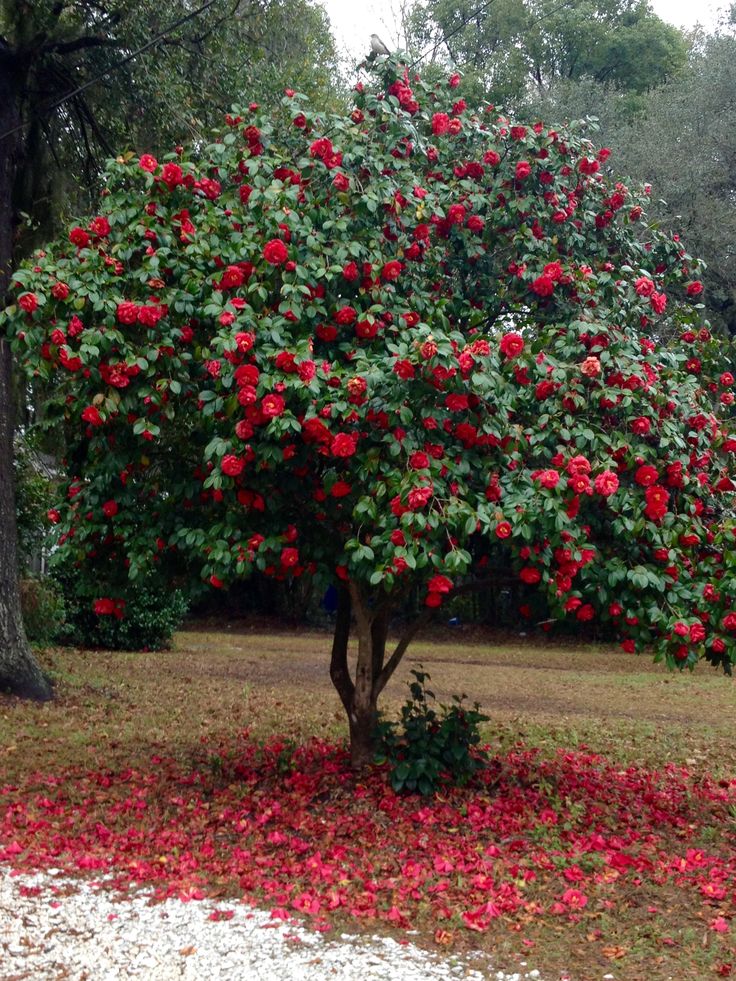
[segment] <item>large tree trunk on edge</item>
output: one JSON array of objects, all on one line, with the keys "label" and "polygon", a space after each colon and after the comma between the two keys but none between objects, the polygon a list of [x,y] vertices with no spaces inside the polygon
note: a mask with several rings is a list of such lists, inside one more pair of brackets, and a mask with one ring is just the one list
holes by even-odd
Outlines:
[{"label": "large tree trunk on edge", "polygon": [[[393,674],[415,633],[426,619],[426,615],[418,619],[403,635],[389,658],[385,657],[390,608],[386,599],[370,607],[360,589],[354,582],[348,587],[339,586],[339,596],[330,667],[330,675],[348,717],[351,761],[352,767],[358,770],[370,764],[374,756],[375,731],[378,718],[377,702],[380,694]],[[348,661],[348,645],[353,612],[355,616],[358,638],[358,649],[354,680],[351,676]]]},{"label": "large tree trunk on edge", "polygon": [[[25,636],[21,611],[18,575],[16,519],[13,472],[13,404],[11,385],[11,354],[7,342],[0,336],[0,690],[8,690],[21,696],[44,700],[52,697],[51,687],[32,654]],[[14,226],[13,190],[20,163],[20,133],[0,139],[0,301],[5,302],[12,267]],[[0,49],[0,133],[6,133],[20,124],[19,104],[20,67],[10,51]]]}]

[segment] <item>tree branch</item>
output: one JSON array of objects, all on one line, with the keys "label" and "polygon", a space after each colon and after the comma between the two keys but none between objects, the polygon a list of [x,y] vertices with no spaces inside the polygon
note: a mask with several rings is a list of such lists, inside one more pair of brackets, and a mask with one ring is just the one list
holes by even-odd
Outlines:
[{"label": "tree branch", "polygon": [[348,668],[347,653],[350,630],[351,610],[350,596],[346,587],[338,587],[338,603],[330,666],[330,677],[345,709],[349,713],[351,709],[354,691],[354,686]]},{"label": "tree branch", "polygon": [[124,47],[122,41],[103,36],[91,35],[86,35],[71,41],[61,42],[60,41],[47,43],[41,46],[40,51],[43,55],[51,53],[65,55],[81,50],[96,47],[111,47],[120,48]]}]

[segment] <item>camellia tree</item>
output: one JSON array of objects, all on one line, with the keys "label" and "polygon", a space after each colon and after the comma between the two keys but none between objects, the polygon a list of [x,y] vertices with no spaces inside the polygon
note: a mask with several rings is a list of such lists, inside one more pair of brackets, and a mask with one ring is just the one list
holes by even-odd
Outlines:
[{"label": "camellia tree", "polygon": [[[330,673],[348,716],[354,764],[370,760],[377,701],[417,626],[411,623],[393,651],[386,644],[390,615],[418,590],[429,612],[462,589],[491,589],[511,576],[543,591],[552,617],[614,622],[631,652],[649,646],[671,665],[692,666],[701,656],[728,669],[736,650],[731,469],[736,439],[728,433],[733,377],[718,366],[718,346],[700,320],[698,267],[677,239],[646,228],[646,196],[604,176],[607,154],[573,132],[513,123],[492,111],[472,115],[459,95],[457,75],[431,89],[394,59],[379,58],[372,87],[358,85],[352,112],[325,116],[288,91],[280,115],[261,114],[256,105],[233,113],[212,145],[157,158],[125,156],[112,162],[100,212],[14,274],[17,301],[5,314],[19,361],[33,374],[56,377],[68,443],[66,497],[52,512],[62,553],[92,567],[102,583],[94,607],[100,616],[125,616],[122,583],[177,555],[216,589],[256,569],[277,579],[307,575],[340,588]],[[357,623],[357,653],[348,655],[351,618]]]}]

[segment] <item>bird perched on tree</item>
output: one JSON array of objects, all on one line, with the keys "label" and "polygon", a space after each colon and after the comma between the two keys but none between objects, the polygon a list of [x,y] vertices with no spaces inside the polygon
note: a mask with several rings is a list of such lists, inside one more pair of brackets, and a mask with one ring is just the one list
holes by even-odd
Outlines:
[{"label": "bird perched on tree", "polygon": [[370,38],[371,46],[371,55],[374,57],[378,55],[389,55],[390,53],[388,48],[382,41],[377,34],[373,33]]}]

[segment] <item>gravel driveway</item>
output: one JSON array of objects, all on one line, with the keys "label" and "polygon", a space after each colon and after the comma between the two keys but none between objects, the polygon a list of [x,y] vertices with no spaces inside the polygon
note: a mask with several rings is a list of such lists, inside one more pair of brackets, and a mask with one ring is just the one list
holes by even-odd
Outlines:
[{"label": "gravel driveway", "polygon": [[238,904],[207,901],[185,903],[177,899],[151,904],[145,895],[122,899],[87,882],[71,882],[53,874],[12,876],[8,869],[0,869],[0,981],[109,981],[130,977],[156,981],[339,981],[446,981],[453,979],[507,981],[542,978],[539,971],[523,967],[524,973],[508,974],[494,970],[486,956],[475,958],[445,957],[387,938],[342,935],[337,939],[271,918],[269,913]]}]

